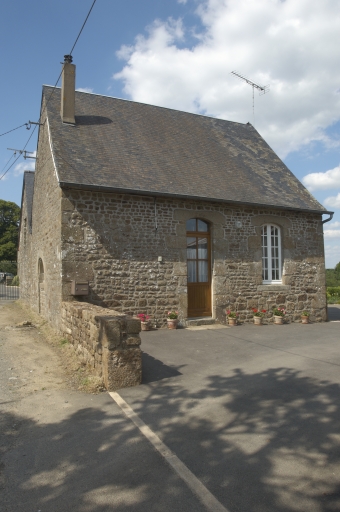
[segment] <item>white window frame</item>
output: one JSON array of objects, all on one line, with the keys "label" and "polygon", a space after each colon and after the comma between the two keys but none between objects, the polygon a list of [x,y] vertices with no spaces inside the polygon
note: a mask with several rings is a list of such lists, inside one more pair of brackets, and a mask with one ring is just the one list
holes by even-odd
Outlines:
[{"label": "white window frame", "polygon": [[[281,239],[281,231],[280,227],[274,224],[267,224],[262,226],[261,231],[262,261],[262,274],[263,284],[275,284],[273,283],[282,284],[282,262]],[[271,233],[273,229],[275,233]]]}]

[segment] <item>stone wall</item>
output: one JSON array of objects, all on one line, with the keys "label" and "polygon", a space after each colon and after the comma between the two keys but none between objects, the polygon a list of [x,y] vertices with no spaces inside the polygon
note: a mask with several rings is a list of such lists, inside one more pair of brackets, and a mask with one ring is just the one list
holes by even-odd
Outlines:
[{"label": "stone wall", "polygon": [[[212,264],[212,316],[224,324],[226,308],[238,311],[240,321],[252,321],[251,307],[255,307],[271,311],[273,306],[282,306],[287,310],[289,320],[298,321],[303,310],[309,310],[313,321],[326,320],[326,298],[322,224],[320,214],[297,212],[272,208],[234,206],[220,202],[148,197],[136,195],[60,189],[50,147],[49,126],[47,120],[40,129],[39,135],[31,234],[21,226],[19,260],[19,273],[21,285],[21,298],[48,320],[57,330],[61,330],[61,301],[74,301],[71,291],[71,280],[89,281],[90,294],[80,300],[130,315],[145,313],[151,316],[153,325],[160,327],[166,326],[166,312],[171,309],[178,309],[180,321],[184,326],[188,315],[186,247],[186,220],[197,216],[209,223],[211,232]],[[268,285],[262,284],[261,225],[272,222],[281,228],[283,272],[282,284]],[[63,125],[62,130],[70,130],[75,128]]]},{"label": "stone wall", "polygon": [[18,263],[18,273],[20,285],[20,295],[23,300],[29,302],[34,293],[34,287],[32,273],[33,275],[32,262],[32,252],[31,233],[29,227],[29,220],[27,212],[27,200],[26,191],[24,191],[21,208],[22,209],[22,213],[19,238]]},{"label": "stone wall", "polygon": [[[213,317],[224,324],[226,308],[238,311],[240,321],[252,321],[251,307],[255,307],[271,311],[273,306],[285,306],[289,321],[299,320],[302,310],[309,310],[313,321],[326,320],[326,303],[322,221],[321,215],[268,208],[259,208],[235,206],[217,202],[145,197],[134,195],[67,190],[63,190],[62,209],[62,260],[63,300],[74,300],[70,293],[71,279],[89,280],[90,294],[84,300],[128,314],[146,313],[151,315],[154,326],[161,327],[166,325],[166,312],[170,309],[179,309],[181,323],[185,324],[187,314],[186,220],[195,216],[210,223],[212,246],[212,287]],[[283,272],[282,284],[266,285],[262,284],[261,225],[271,222],[281,227]]]},{"label": "stone wall", "polygon": [[32,213],[32,233],[22,224],[20,232],[20,249],[18,255],[21,300],[25,301],[32,309],[40,314],[59,330],[61,313],[61,192],[58,183],[50,146],[49,127],[43,108],[38,144],[38,156],[36,165],[33,206]]},{"label": "stone wall", "polygon": [[74,346],[76,353],[82,362],[91,366],[97,376],[102,377],[106,388],[110,391],[125,387],[133,386],[141,384],[142,371],[140,341],[139,333],[141,329],[139,320],[108,309],[89,304],[77,302],[62,302],[62,316],[61,329],[63,334]]}]

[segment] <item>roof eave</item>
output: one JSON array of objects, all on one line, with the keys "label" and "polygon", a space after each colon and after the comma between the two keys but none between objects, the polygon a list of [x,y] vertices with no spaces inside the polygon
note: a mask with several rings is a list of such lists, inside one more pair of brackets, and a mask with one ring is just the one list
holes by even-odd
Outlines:
[{"label": "roof eave", "polygon": [[281,205],[274,205],[263,203],[256,203],[246,202],[201,196],[189,195],[145,190],[141,190],[95,185],[83,184],[68,182],[59,182],[60,187],[63,189],[77,189],[109,193],[129,194],[152,197],[163,197],[183,199],[190,199],[217,202],[222,202],[228,204],[233,204],[241,206],[256,207],[271,208],[281,210],[285,210],[319,214],[328,214],[335,213],[325,210],[319,210],[304,208],[292,207]]}]

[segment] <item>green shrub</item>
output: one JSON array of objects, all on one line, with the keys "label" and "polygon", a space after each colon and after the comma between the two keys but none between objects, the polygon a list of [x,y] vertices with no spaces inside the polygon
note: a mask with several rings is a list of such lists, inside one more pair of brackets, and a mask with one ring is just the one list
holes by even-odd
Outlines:
[{"label": "green shrub", "polygon": [[3,260],[4,261],[0,261],[0,272],[12,273],[12,274],[16,275],[17,273],[17,263],[15,262]]},{"label": "green shrub", "polygon": [[336,286],[338,287],[327,287],[327,300],[328,304],[335,304],[340,303],[340,286]]},{"label": "green shrub", "polygon": [[16,275],[13,279],[11,285],[14,286],[19,286],[19,277]]},{"label": "green shrub", "polygon": [[338,287],[328,287],[327,290],[327,294],[329,294],[331,296],[340,295],[340,286]]},{"label": "green shrub", "polygon": [[339,287],[340,285],[340,261],[335,267],[334,269],[326,269],[326,286],[329,287]]}]

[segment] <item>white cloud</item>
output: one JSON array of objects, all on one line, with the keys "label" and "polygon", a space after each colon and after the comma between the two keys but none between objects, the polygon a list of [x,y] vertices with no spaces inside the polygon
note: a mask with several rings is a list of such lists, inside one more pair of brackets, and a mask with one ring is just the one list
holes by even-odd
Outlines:
[{"label": "white cloud", "polygon": [[77,88],[76,91],[81,92],[89,93],[93,93],[93,88],[90,88],[87,87],[83,88]]},{"label": "white cloud", "polygon": [[340,238],[340,230],[325,229],[324,233],[324,237],[327,238]]},{"label": "white cloud", "polygon": [[334,268],[336,264],[340,261],[340,245],[325,245],[326,264],[326,268]]},{"label": "white cloud", "polygon": [[[114,78],[124,81],[124,90],[134,100],[188,111],[201,113],[240,122],[252,122],[252,88],[229,73],[236,69],[261,85],[270,85],[270,94],[255,97],[255,126],[269,143],[282,157],[312,141],[320,141],[329,146],[339,144],[326,136],[325,129],[339,120],[340,104],[339,84],[340,80],[340,30],[340,13],[337,0],[325,0],[321,2],[311,2],[307,0],[258,0],[254,3],[247,0],[201,0],[197,12],[202,24],[197,28],[184,27],[181,20],[156,21],[149,29],[146,37],[139,35],[132,47],[122,47],[118,55],[127,61],[124,67]],[[185,37],[190,35],[191,42],[187,44]]]},{"label": "white cloud", "polygon": [[[13,174],[14,176],[18,176],[22,175],[25,171],[30,171],[35,170],[35,160],[32,160],[28,159],[22,162],[21,162],[15,166],[13,170]],[[35,151],[29,156],[36,157],[36,151]]]},{"label": "white cloud", "polygon": [[338,193],[337,196],[332,196],[328,197],[324,200],[324,204],[328,207],[333,208],[340,208],[340,193]]},{"label": "white cloud", "polygon": [[329,170],[325,172],[312,173],[305,176],[302,180],[304,184],[310,191],[324,189],[332,189],[340,187],[340,166],[338,166],[333,169]]},{"label": "white cloud", "polygon": [[334,222],[330,223],[332,224],[327,224],[327,229],[333,229],[340,228],[340,222],[338,221]]}]

